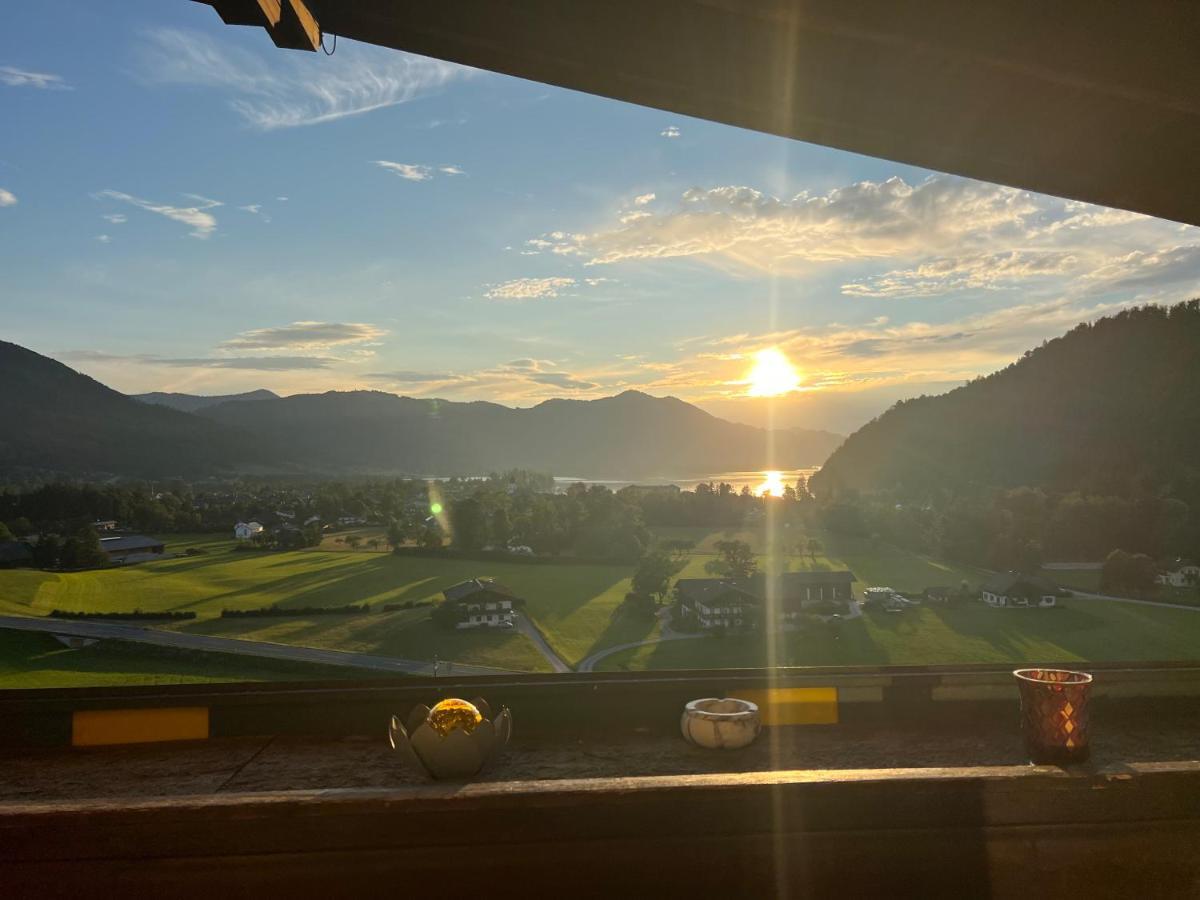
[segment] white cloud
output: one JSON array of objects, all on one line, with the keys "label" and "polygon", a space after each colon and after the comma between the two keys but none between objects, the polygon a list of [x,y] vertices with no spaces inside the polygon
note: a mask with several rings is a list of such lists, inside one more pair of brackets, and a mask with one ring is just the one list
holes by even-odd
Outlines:
[{"label": "white cloud", "polygon": [[97,241],[101,243],[107,243],[111,242],[111,237],[106,234],[99,234],[96,238]]},{"label": "white cloud", "polygon": [[558,297],[562,291],[576,285],[576,279],[569,277],[543,277],[539,278],[521,278],[490,286],[484,295],[487,299],[509,301],[516,301],[534,299],[552,299]]},{"label": "white cloud", "polygon": [[0,208],[17,205],[18,201],[17,197],[12,193],[6,189],[0,188]]},{"label": "white cloud", "polygon": [[402,179],[419,182],[430,180],[433,176],[431,168],[424,165],[402,163],[384,160],[375,160],[374,163],[380,167],[392,172]]},{"label": "white cloud", "polygon": [[41,73],[18,69],[10,66],[0,66],[0,83],[14,87],[28,87],[45,90],[69,90],[73,89],[60,76],[53,74]]},{"label": "white cloud", "polygon": [[1063,275],[1077,269],[1081,261],[1077,254],[1066,251],[1015,250],[929,260],[909,269],[894,270],[840,286],[841,294],[848,296],[877,298],[894,297],[926,297],[967,289],[996,289],[1014,286],[1035,277]]},{"label": "white cloud", "polygon": [[660,136],[672,139],[677,138],[681,136],[681,130],[676,126],[672,125],[666,127],[660,132]]},{"label": "white cloud", "polygon": [[142,49],[142,74],[151,83],[201,86],[230,92],[230,106],[250,125],[263,130],[319,124],[408,102],[470,75],[472,70],[449,63],[349,41],[341,41],[335,56],[273,54],[268,57],[219,42],[200,32],[163,28],[147,31]]},{"label": "white cloud", "polygon": [[643,206],[648,204],[656,199],[656,194],[652,192],[636,196],[633,203],[637,206]]},{"label": "white cloud", "polygon": [[262,208],[260,204],[249,204],[247,205],[239,206],[238,209],[253,214],[258,214]]},{"label": "white cloud", "polygon": [[101,217],[112,224],[124,224],[127,220],[127,216],[119,213],[103,214]]},{"label": "white cloud", "polygon": [[289,198],[286,196],[278,196],[277,195],[276,200],[280,202],[287,202]]},{"label": "white cloud", "polygon": [[193,194],[182,195],[196,201],[196,205],[185,207],[178,207],[146,200],[121,192],[110,189],[106,189],[95,195],[98,199],[110,199],[125,202],[144,210],[161,215],[191,228],[191,236],[202,239],[206,238],[216,230],[217,220],[208,210],[221,206],[222,202]]},{"label": "white cloud", "polygon": [[708,257],[763,271],[813,263],[929,254],[937,250],[987,244],[988,238],[1007,229],[1015,235],[1038,209],[1034,196],[1022,191],[949,176],[934,176],[913,187],[896,176],[883,182],[860,182],[816,196],[805,193],[783,200],[742,185],[686,190],[676,209],[625,219],[615,227],[588,234],[551,233],[542,238],[554,253],[582,256],[593,266],[627,260]]},{"label": "white cloud", "polygon": [[322,357],[300,356],[231,357],[163,357],[152,354],[141,354],[123,355],[91,350],[57,352],[56,358],[63,361],[90,363],[116,363],[177,368],[218,369],[238,369],[262,371],[292,371],[322,369],[328,369],[338,360]]},{"label": "white cloud", "polygon": [[460,167],[452,165],[444,165],[439,167],[439,171],[443,174],[452,176],[465,174],[465,171]]},{"label": "white cloud", "polygon": [[567,391],[574,393],[591,391],[602,386],[597,382],[582,376],[557,369],[552,361],[525,358],[466,373],[413,371],[409,370],[371,373],[366,376],[370,380],[426,395],[444,393],[477,395],[481,392],[510,399],[539,398]]},{"label": "white cloud", "polygon": [[1086,290],[1090,293],[1101,293],[1113,291],[1129,290],[1141,292],[1185,283],[1189,285],[1193,294],[1200,293],[1200,244],[1189,244],[1149,251],[1135,251],[1111,260],[1086,276]]},{"label": "white cloud", "polygon": [[242,350],[251,349],[270,350],[285,349],[294,351],[303,350],[324,349],[335,346],[375,341],[387,333],[384,329],[365,323],[332,323],[312,321],[298,321],[285,326],[257,329],[246,331],[223,343],[221,347],[228,350]]}]

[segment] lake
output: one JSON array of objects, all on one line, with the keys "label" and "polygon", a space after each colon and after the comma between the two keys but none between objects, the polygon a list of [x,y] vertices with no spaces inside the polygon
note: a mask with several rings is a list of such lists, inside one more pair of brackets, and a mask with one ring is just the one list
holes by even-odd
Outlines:
[{"label": "lake", "polygon": [[748,487],[754,494],[770,493],[781,495],[785,485],[794,485],[799,477],[809,478],[820,467],[802,468],[803,469],[726,472],[699,477],[673,479],[669,478],[654,478],[630,480],[612,479],[591,479],[583,477],[559,476],[554,477],[556,491],[564,491],[570,484],[581,483],[592,485],[602,485],[615,491],[633,484],[649,486],[677,485],[681,490],[692,491],[699,483],[729,483],[736,493],[740,493],[743,487]]}]

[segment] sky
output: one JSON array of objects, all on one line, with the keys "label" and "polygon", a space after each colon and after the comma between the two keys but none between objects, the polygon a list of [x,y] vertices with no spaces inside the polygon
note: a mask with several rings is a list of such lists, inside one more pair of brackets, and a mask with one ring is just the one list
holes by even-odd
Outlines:
[{"label": "sky", "polygon": [[[943,391],[1000,367],[1074,325],[1133,304],[1172,302],[1200,294],[1200,229],[805,144],[343,40],[332,55],[277,50],[261,29],[228,27],[203,3],[138,0],[112,4],[49,2],[23,5],[8,16],[0,69],[0,334],[128,393],[162,390],[214,395],[266,387],[282,394],[357,388],[525,406],[556,396],[589,399],[631,389],[679,397],[732,420],[848,432],[904,397]],[[767,348],[783,353],[800,375],[797,389],[772,401],[747,396],[754,356]]]}]

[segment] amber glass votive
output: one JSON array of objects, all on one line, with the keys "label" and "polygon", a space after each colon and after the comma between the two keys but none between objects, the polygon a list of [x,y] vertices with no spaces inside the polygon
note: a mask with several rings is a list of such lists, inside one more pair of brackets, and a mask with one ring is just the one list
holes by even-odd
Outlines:
[{"label": "amber glass votive", "polygon": [[1059,669],[1030,668],[1013,671],[1020,689],[1022,733],[1030,760],[1037,764],[1057,765],[1082,762],[1089,757],[1089,700],[1092,676],[1086,673]]}]

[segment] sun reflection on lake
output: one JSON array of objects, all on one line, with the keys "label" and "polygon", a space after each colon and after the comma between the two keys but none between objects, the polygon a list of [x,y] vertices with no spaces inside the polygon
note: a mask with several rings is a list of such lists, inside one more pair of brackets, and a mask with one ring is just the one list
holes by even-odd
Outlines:
[{"label": "sun reflection on lake", "polygon": [[763,473],[765,480],[754,489],[754,495],[760,497],[764,496],[783,497],[785,489],[785,485],[781,471],[766,471]]}]

